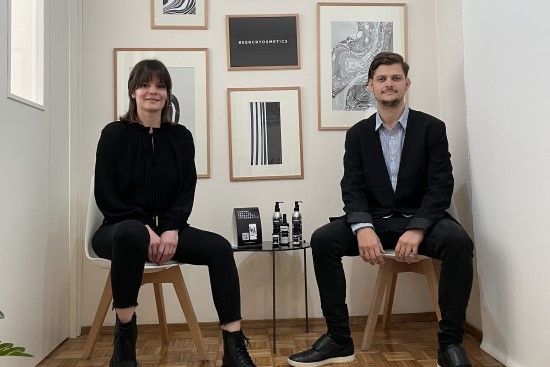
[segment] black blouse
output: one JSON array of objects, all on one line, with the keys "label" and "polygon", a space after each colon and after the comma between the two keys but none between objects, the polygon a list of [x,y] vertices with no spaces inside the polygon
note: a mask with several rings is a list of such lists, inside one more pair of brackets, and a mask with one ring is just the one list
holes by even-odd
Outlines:
[{"label": "black blouse", "polygon": [[195,151],[192,135],[183,125],[171,125],[163,123],[160,128],[154,128],[151,134],[149,128],[136,123],[129,123],[125,121],[117,121],[108,124],[102,131],[97,147],[95,173],[95,196],[97,204],[108,223],[115,223],[129,219],[138,220],[156,230],[159,235],[166,230],[182,229],[188,226],[187,221],[192,209],[197,178],[194,160]]}]

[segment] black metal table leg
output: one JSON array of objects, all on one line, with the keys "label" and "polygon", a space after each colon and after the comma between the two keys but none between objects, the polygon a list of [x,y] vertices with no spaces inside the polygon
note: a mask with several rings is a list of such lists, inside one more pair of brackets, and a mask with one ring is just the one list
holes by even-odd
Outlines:
[{"label": "black metal table leg", "polygon": [[272,272],[273,270],[272,279],[272,290],[273,294],[272,298],[273,302],[273,319],[272,324],[273,322],[273,353],[275,356],[277,352],[276,349],[276,269],[275,253],[274,251],[271,253],[272,257]]},{"label": "black metal table leg", "polygon": [[304,288],[305,304],[305,308],[306,328],[306,333],[310,332],[309,331],[308,312],[307,290],[307,271],[306,252],[306,248],[303,249],[304,257]]}]

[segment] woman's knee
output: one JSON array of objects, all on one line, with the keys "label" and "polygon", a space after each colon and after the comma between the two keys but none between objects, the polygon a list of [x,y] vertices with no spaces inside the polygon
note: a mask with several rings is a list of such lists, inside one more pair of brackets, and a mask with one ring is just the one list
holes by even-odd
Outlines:
[{"label": "woman's knee", "polygon": [[147,249],[150,241],[150,236],[148,231],[144,224],[139,221],[135,220],[127,220],[117,224],[116,231],[113,236],[114,243],[118,248],[123,247],[129,247],[135,250],[140,247]]},{"label": "woman's knee", "polygon": [[216,233],[209,232],[209,238],[207,242],[209,243],[210,249],[213,253],[218,255],[227,257],[228,256],[233,257],[233,250],[229,241],[222,236]]}]

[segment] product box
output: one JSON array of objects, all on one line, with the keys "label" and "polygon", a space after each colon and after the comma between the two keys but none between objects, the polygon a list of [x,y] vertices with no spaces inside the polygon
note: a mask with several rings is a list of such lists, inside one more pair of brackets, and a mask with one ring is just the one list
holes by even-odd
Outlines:
[{"label": "product box", "polygon": [[261,248],[262,242],[262,234],[260,213],[258,207],[250,207],[246,208],[234,208],[233,212],[234,230],[234,240],[233,245],[234,247],[243,248],[256,247]]}]

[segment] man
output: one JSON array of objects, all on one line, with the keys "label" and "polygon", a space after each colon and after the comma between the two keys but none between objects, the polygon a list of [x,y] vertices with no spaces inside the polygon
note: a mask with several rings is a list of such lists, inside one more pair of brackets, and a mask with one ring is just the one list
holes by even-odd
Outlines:
[{"label": "man", "polygon": [[293,367],[316,367],[331,363],[347,363],[355,360],[354,348],[350,330],[348,310],[345,302],[346,283],[341,256],[359,256],[369,264],[382,264],[384,249],[395,249],[398,260],[410,262],[419,254],[442,260],[439,290],[439,304],[442,316],[438,338],[438,365],[442,367],[455,366],[471,366],[466,353],[460,345],[463,339],[466,310],[471,289],[473,270],[473,244],[466,232],[446,211],[450,204],[454,182],[444,123],[433,116],[408,108],[403,99],[411,84],[407,76],[409,67],[400,55],[384,51],[373,59],[368,72],[368,87],[377,100],[377,113],[353,126],[346,134],[343,176],[341,186],[345,215],[335,219],[315,231],[311,239],[313,259],[322,308],[328,330],[310,349],[290,356],[287,362]]}]

